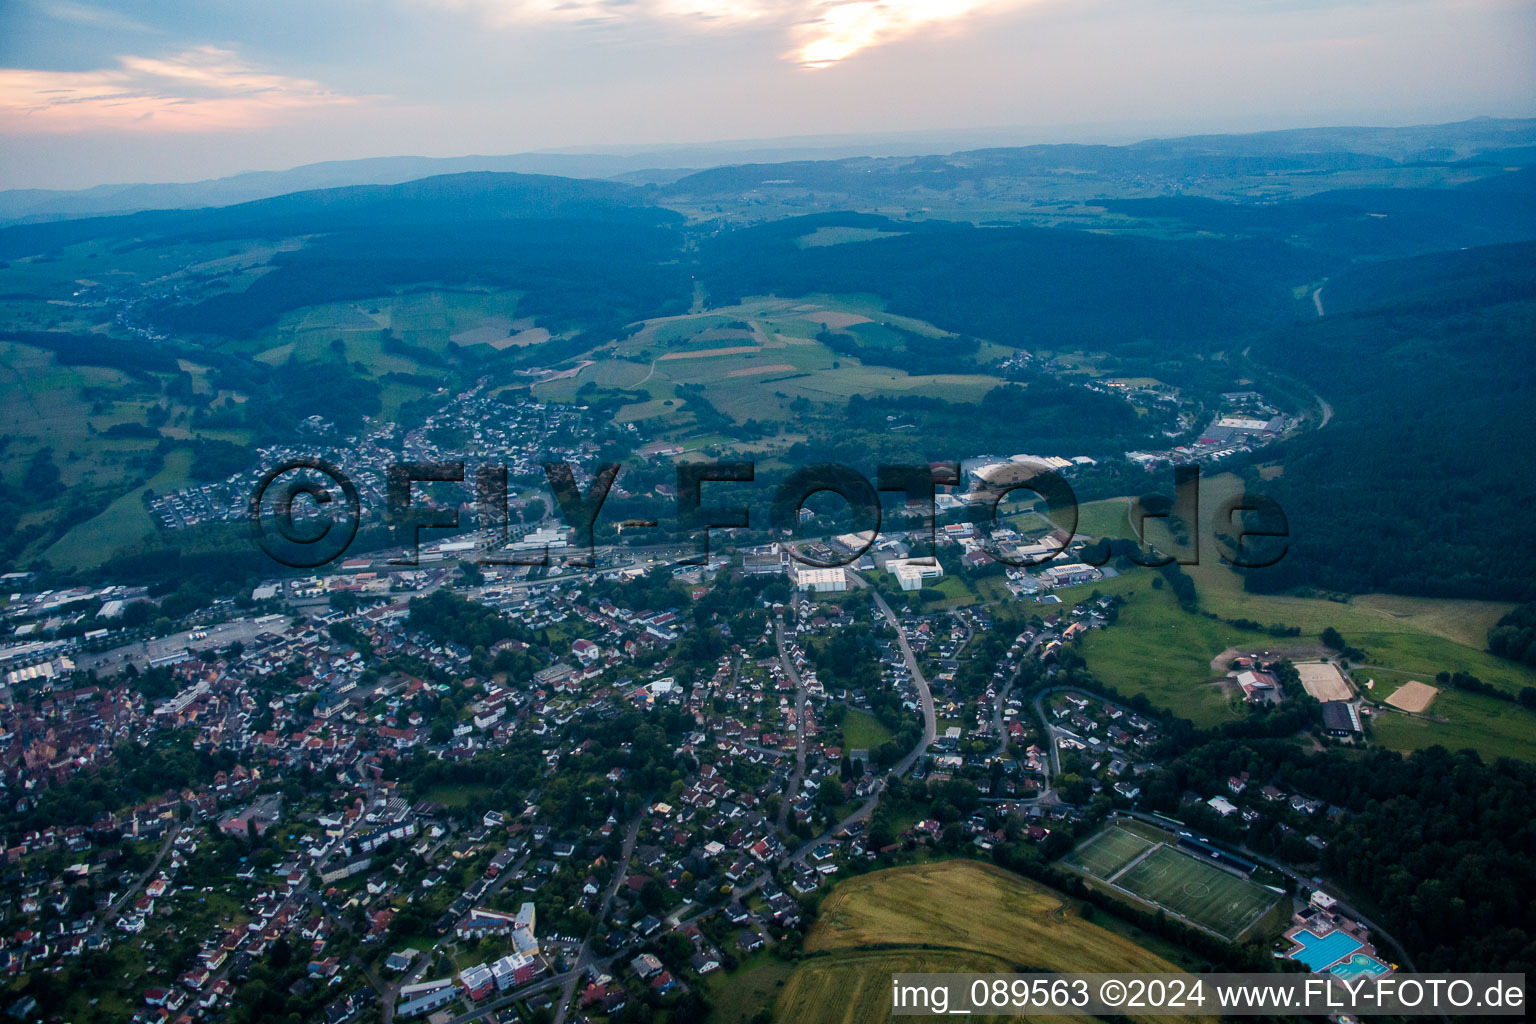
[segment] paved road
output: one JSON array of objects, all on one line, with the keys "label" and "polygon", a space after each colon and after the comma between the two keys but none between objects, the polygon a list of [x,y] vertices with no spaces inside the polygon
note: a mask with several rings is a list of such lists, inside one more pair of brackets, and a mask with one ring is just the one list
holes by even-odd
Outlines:
[{"label": "paved road", "polygon": [[776,826],[781,834],[785,833],[788,814],[796,798],[804,776],[806,757],[806,742],[807,696],[804,682],[786,648],[783,633],[783,620],[780,616],[774,623],[775,640],[782,669],[795,688],[796,756],[796,766],[791,776],[777,817]]},{"label": "paved road", "polygon": [[1041,644],[1042,638],[1037,636],[1019,656],[1018,666],[997,694],[993,704],[993,727],[998,736],[998,741],[994,753],[1000,755],[1007,750],[1008,738],[1003,717],[1005,706],[1012,689],[1016,684],[1026,661],[1032,657]]},{"label": "paved road", "polygon": [[[871,588],[872,596],[889,624],[895,629],[899,646],[911,677],[918,691],[920,708],[924,725],[923,739],[894,769],[896,775],[905,775],[936,740],[936,713],[930,687],[922,672],[911,649],[902,623],[878,591]],[[861,579],[860,586],[868,586]]]},{"label": "paved road", "polygon": [[[552,989],[563,986],[572,990],[583,972],[580,967],[564,973],[556,975],[493,1000],[468,1012],[449,1019],[448,1024],[469,1024],[493,1012]],[[557,1022],[563,1019],[563,1007],[562,1014],[556,1018]]]},{"label": "paved road", "polygon": [[609,913],[613,901],[628,872],[628,868],[638,837],[639,830],[651,803],[651,795],[647,794],[641,808],[630,825],[622,845],[621,859],[616,866],[614,875],[606,890],[593,924],[578,950],[575,960],[575,967],[567,974],[554,1024],[563,1024],[572,1002],[576,985],[587,968],[599,962],[598,958],[591,957],[590,948],[592,933],[599,928],[606,928]]},{"label": "paved road", "polygon": [[[930,687],[919,668],[907,640],[903,625],[880,595],[872,590],[875,601],[896,632],[909,671],[918,689],[924,721],[924,735],[911,751],[891,769],[889,775],[898,777],[906,775],[936,739],[936,719]],[[804,862],[814,849],[840,831],[857,822],[867,820],[872,814],[884,789],[882,785],[853,811],[819,835],[803,843],[780,859],[781,867],[794,862]],[[850,572],[849,577],[862,587],[869,585],[856,574]],[[748,889],[755,888],[758,883],[754,882]]]},{"label": "paved road", "polygon": [[1045,789],[1049,790],[1051,776],[1061,774],[1058,740],[1058,736],[1068,736],[1075,739],[1076,735],[1067,730],[1061,729],[1052,724],[1045,710],[1045,699],[1053,693],[1075,688],[1054,687],[1043,690],[1036,695],[1033,704],[1036,715],[1045,730],[1049,755],[1046,761],[1047,777]]},{"label": "paved road", "polygon": [[149,865],[119,899],[110,905],[106,912],[95,923],[88,934],[97,935],[114,922],[125,906],[129,906],[138,894],[155,874],[164,858],[171,848],[177,835],[181,832],[181,826],[175,826],[170,829],[166,838]]}]

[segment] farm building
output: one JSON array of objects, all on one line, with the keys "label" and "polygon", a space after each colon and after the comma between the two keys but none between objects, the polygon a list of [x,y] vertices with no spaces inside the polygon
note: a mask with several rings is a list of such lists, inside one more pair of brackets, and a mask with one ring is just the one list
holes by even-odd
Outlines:
[{"label": "farm building", "polygon": [[1361,734],[1362,729],[1358,712],[1354,705],[1345,701],[1326,701],[1321,704],[1324,731],[1329,735],[1345,737]]}]

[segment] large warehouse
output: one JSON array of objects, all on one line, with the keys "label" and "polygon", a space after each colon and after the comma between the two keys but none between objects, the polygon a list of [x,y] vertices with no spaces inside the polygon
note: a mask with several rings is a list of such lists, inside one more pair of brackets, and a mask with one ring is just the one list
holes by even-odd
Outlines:
[{"label": "large warehouse", "polygon": [[795,576],[797,590],[822,593],[846,591],[848,587],[845,571],[841,568],[817,568],[797,566]]}]

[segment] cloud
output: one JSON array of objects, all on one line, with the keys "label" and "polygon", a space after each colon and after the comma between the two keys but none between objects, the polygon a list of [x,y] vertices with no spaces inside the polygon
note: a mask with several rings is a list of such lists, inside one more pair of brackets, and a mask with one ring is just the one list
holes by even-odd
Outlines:
[{"label": "cloud", "polygon": [[57,20],[79,25],[115,31],[125,31],[139,33],[147,33],[155,31],[148,26],[119,12],[65,0],[40,0],[34,5],[43,13]]},{"label": "cloud", "polygon": [[683,33],[702,33],[756,27],[777,29],[793,40],[793,48],[784,54],[785,59],[809,69],[826,68],[867,49],[908,37],[922,30],[962,26],[971,16],[981,12],[1021,8],[1034,0],[428,0],[448,7],[478,9],[492,25],[511,28],[544,23],[612,26],[652,22]]},{"label": "cloud", "polygon": [[253,128],[272,123],[284,114],[316,107],[355,103],[362,99],[329,91],[313,80],[287,76],[252,66],[232,51],[206,45],[164,57],[120,56],[117,68],[82,71],[55,71],[0,67],[0,132],[70,133],[93,130],[157,132],[198,132]]},{"label": "cloud", "polygon": [[789,56],[802,66],[814,69],[828,67],[866,49],[909,36],[922,29],[956,24],[983,6],[982,0],[850,0],[819,5],[817,15],[798,29],[800,44]]},{"label": "cloud", "polygon": [[792,8],[805,6],[792,0],[429,0],[442,7],[478,9],[491,24],[506,27],[517,27],[541,23],[600,25],[621,25],[650,21],[689,26],[701,30],[736,28],[756,22],[781,21]]}]

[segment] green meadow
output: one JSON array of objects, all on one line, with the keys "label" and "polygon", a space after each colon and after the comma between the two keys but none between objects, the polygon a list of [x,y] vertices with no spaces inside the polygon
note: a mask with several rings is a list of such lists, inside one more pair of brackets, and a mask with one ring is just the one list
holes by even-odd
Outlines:
[{"label": "green meadow", "polygon": [[892,738],[892,733],[872,715],[860,710],[849,708],[842,726],[844,749],[860,749],[873,750]]},{"label": "green meadow", "polygon": [[[1483,650],[1488,628],[1512,606],[1505,603],[1362,594],[1345,600],[1249,593],[1207,540],[1203,541],[1200,564],[1183,567],[1196,584],[1200,608],[1221,618],[1299,627],[1302,636],[1293,639],[1242,630],[1181,609],[1169,590],[1151,590],[1152,572],[1139,570],[1096,586],[1103,592],[1124,592],[1128,601],[1117,626],[1088,635],[1082,646],[1091,668],[1123,693],[1145,693],[1149,699],[1201,725],[1212,725],[1241,713],[1235,701],[1213,677],[1210,661],[1229,647],[1281,650],[1288,646],[1315,645],[1322,630],[1331,626],[1368,656],[1353,672],[1362,691],[1367,678],[1378,684],[1365,695],[1379,702],[1410,678],[1432,684],[1439,671],[1466,671],[1511,695],[1536,684],[1536,670],[1494,657]],[[1373,735],[1383,746],[1404,751],[1440,744],[1452,749],[1474,747],[1486,756],[1536,756],[1536,714],[1509,702],[1466,693],[1442,693],[1424,714],[1413,715],[1388,709],[1373,718]],[[1078,533],[1091,536],[1131,536],[1124,497],[1083,504]],[[1216,506],[1239,485],[1234,475],[1201,479],[1201,520],[1207,523]],[[1155,541],[1157,525],[1148,528]]]},{"label": "green meadow", "polygon": [[668,437],[687,437],[697,424],[677,388],[697,388],[708,403],[739,424],[749,420],[787,424],[800,415],[796,403],[802,400],[818,405],[840,405],[852,396],[919,394],[963,401],[978,399],[999,382],[987,374],[910,374],[887,367],[860,364],[858,359],[836,353],[814,339],[824,327],[873,335],[890,332],[874,318],[931,337],[947,336],[929,323],[887,314],[859,297],[753,298],[735,306],[644,322],[632,335],[600,350],[578,374],[534,386],[535,395],[544,400],[571,401],[584,386],[642,393],[645,397],[620,409],[620,421],[669,417]]}]

